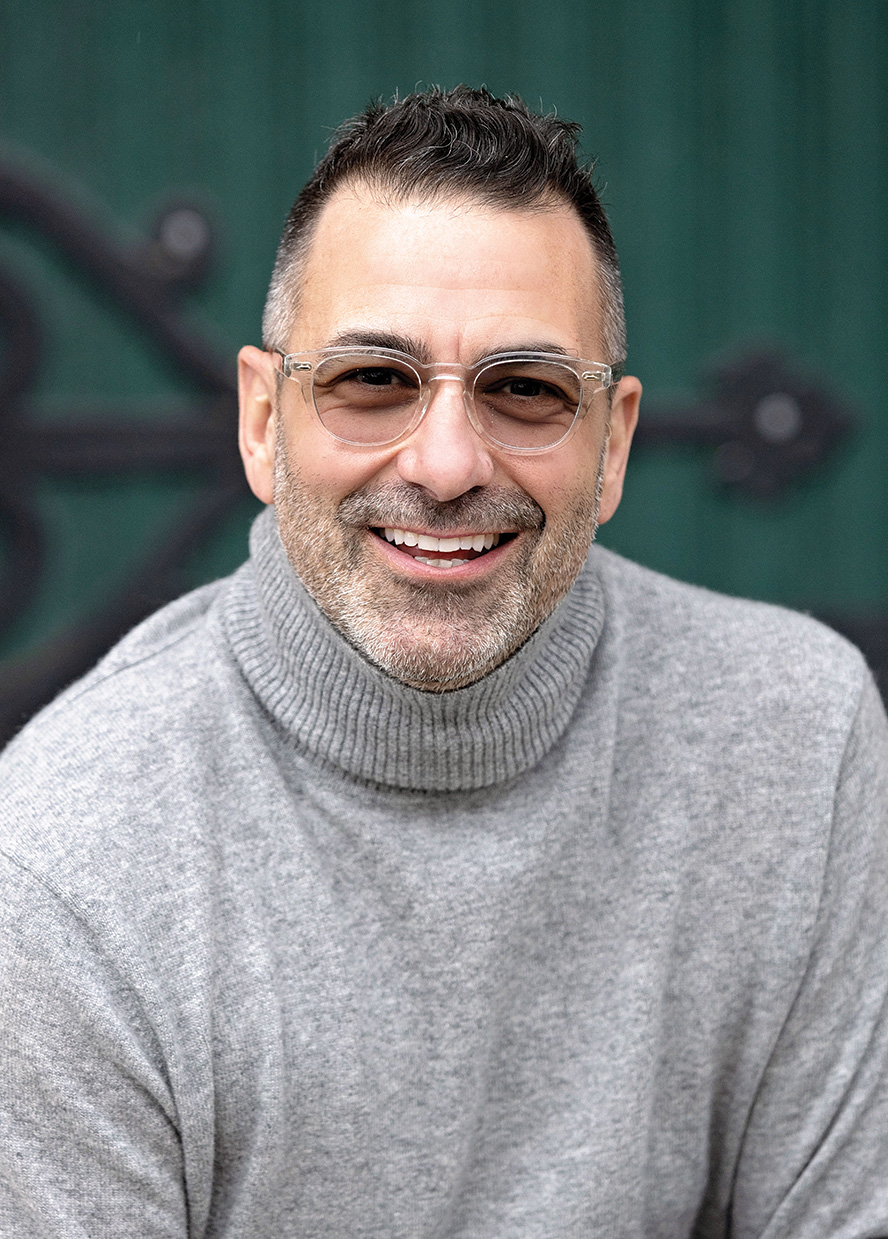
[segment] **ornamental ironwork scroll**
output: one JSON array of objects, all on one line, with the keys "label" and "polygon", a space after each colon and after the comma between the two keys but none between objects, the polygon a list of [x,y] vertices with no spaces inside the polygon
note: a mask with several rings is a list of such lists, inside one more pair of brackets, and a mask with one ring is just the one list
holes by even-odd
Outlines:
[{"label": "ornamental ironwork scroll", "polygon": [[[37,481],[44,475],[118,474],[148,466],[201,472],[205,480],[188,514],[147,560],[134,564],[125,585],[102,610],[22,659],[10,660],[0,677],[0,744],[34,712],[91,665],[130,627],[181,590],[180,568],[247,491],[236,447],[236,385],[232,366],[181,310],[182,293],[199,285],[213,252],[213,232],[207,215],[193,202],[176,201],[158,215],[151,233],[134,246],[124,246],[48,182],[12,162],[0,160],[0,218],[25,224],[42,236],[169,359],[199,394],[158,425],[133,424],[131,419],[93,421],[79,413],[54,426],[34,417],[29,393],[44,353],[40,316],[28,292],[7,272],[0,270],[0,340],[6,341],[0,364],[0,520],[6,553],[0,572],[0,635],[31,605],[44,568],[47,542],[35,495]],[[639,447],[667,442],[711,446],[716,475],[724,485],[755,496],[777,495],[829,457],[851,426],[851,418],[826,390],[792,371],[778,355],[765,349],[717,369],[708,400],[673,408],[647,406],[635,441]],[[882,678],[883,693],[888,693],[888,619],[856,623],[848,617],[832,616],[827,620],[859,643]]]},{"label": "ornamental ironwork scroll", "polygon": [[676,407],[647,406],[635,437],[636,447],[671,442],[714,447],[713,464],[716,477],[727,486],[758,497],[776,496],[827,459],[852,427],[850,413],[822,386],[791,370],[779,353],[766,348],[748,353],[713,370],[708,400]]},{"label": "ornamental ironwork scroll", "polygon": [[151,235],[132,248],[121,245],[52,185],[15,163],[0,161],[0,218],[26,224],[50,242],[96,291],[135,322],[199,394],[177,410],[177,418],[154,425],[133,424],[130,419],[92,421],[78,413],[55,426],[34,418],[28,394],[44,352],[40,318],[31,296],[11,275],[0,270],[0,338],[5,342],[0,369],[0,518],[5,554],[0,576],[0,634],[30,606],[46,562],[46,536],[36,502],[35,487],[41,475],[119,473],[151,466],[202,472],[205,481],[188,514],[147,560],[134,565],[125,585],[100,612],[43,645],[33,655],[9,662],[0,679],[0,744],[38,708],[89,667],[130,627],[180,591],[180,568],[247,491],[236,447],[236,383],[232,365],[181,311],[181,294],[197,285],[208,268],[214,242],[210,222],[198,205],[174,202],[158,215]]}]

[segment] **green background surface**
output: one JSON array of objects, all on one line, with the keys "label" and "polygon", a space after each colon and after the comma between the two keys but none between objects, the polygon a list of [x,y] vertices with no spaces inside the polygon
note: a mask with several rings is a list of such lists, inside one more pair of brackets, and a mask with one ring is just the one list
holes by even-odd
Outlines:
[{"label": "green background surface", "polygon": [[[581,122],[622,258],[630,335],[630,365],[656,404],[700,399],[712,361],[762,341],[780,347],[800,372],[820,378],[854,411],[859,430],[826,465],[775,502],[756,501],[718,487],[708,450],[685,447],[648,448],[633,462],[622,507],[601,540],[650,566],[711,587],[816,611],[888,613],[888,418],[885,407],[888,290],[888,4],[874,0],[622,0],[550,0],[546,3],[453,0],[359,3],[346,0],[146,0],[145,4],[7,0],[0,8],[0,153],[54,180],[119,239],[138,239],[162,203],[185,195],[205,204],[220,233],[213,273],[187,303],[187,312],[232,359],[241,343],[255,342],[267,278],[285,213],[337,123],[376,96],[462,81],[520,93],[531,105]],[[35,416],[62,422],[72,408],[158,419],[188,387],[138,329],[103,303],[42,237],[8,222],[0,228],[0,263],[28,286],[44,317],[45,346]],[[42,479],[37,496],[52,551],[36,600],[6,638],[0,654],[20,656],[101,604],[185,512],[200,481],[188,474],[145,471],[122,478]],[[228,571],[243,558],[252,505],[246,503],[190,564],[189,583]]]}]

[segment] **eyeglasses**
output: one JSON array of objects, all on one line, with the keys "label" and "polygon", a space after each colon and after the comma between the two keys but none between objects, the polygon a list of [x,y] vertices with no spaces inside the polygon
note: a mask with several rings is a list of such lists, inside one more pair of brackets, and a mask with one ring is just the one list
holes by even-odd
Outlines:
[{"label": "eyeglasses", "polygon": [[544,452],[565,443],[589,408],[593,396],[609,387],[620,378],[620,372],[607,364],[554,354],[527,352],[490,355],[472,366],[444,363],[425,364],[398,350],[351,346],[288,354],[274,350],[281,358],[282,375],[302,384],[305,399],[310,399],[324,428],[340,442],[360,447],[380,447],[392,444],[416,430],[431,403],[433,382],[456,381],[463,385],[463,399],[470,422],[480,436],[494,446],[516,453]]}]

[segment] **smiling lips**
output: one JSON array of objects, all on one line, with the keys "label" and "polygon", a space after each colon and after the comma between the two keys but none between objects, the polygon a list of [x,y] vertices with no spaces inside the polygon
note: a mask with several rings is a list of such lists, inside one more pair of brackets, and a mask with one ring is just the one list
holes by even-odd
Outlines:
[{"label": "smiling lips", "polygon": [[[482,533],[440,538],[429,534],[396,528],[387,527],[380,531],[387,541],[394,544],[403,552],[410,555],[419,562],[435,568],[453,568],[461,566],[498,545],[503,535],[497,532]],[[461,556],[453,558],[443,558],[441,554],[450,555],[455,551],[465,552]],[[423,555],[422,551],[432,553]]]}]

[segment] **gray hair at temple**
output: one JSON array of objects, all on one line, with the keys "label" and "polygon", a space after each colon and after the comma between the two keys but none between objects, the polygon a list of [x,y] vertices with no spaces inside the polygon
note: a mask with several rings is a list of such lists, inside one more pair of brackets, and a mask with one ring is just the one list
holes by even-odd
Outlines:
[{"label": "gray hair at temple", "polygon": [[592,181],[591,168],[579,165],[576,150],[580,126],[553,116],[533,114],[517,96],[497,98],[487,90],[460,86],[446,92],[437,87],[410,95],[387,106],[375,102],[365,112],[343,124],[290,211],[278,251],[263,317],[263,339],[266,348],[286,348],[297,307],[302,266],[321,210],[340,185],[360,181],[391,196],[406,198],[420,196],[432,201],[463,197],[500,209],[544,211],[566,202],[575,209],[587,231],[597,256],[602,288],[604,361],[621,367],[626,353],[625,322],[619,264],[609,224]]}]

